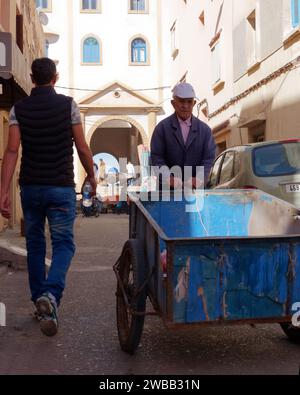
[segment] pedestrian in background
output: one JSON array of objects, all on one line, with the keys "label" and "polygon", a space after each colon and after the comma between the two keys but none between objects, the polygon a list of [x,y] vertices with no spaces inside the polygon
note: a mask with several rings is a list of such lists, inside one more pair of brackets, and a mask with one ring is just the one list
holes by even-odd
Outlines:
[{"label": "pedestrian in background", "polygon": [[98,171],[99,177],[98,181],[99,183],[103,183],[104,179],[105,181],[106,173],[106,164],[102,158],[100,158],[99,163],[99,167]]},{"label": "pedestrian in background", "polygon": [[[66,275],[75,251],[73,236],[73,228],[75,217],[76,196],[75,191],[73,163],[73,145],[74,141],[81,162],[87,174],[86,180],[91,183],[94,195],[96,190],[96,181],[94,175],[92,155],[85,140],[78,106],[71,97],[57,94],[54,87],[58,77],[55,63],[47,58],[40,58],[33,61],[31,78],[34,85],[30,96],[16,103],[10,112],[8,144],[4,155],[2,167],[0,209],[3,216],[8,219],[11,214],[11,206],[9,192],[10,185],[17,161],[20,142],[22,146],[22,155],[20,175],[21,199],[25,224],[25,230],[29,279],[32,300],[36,306],[42,332],[49,337],[56,334],[58,329],[57,308],[60,303],[65,286]],[[46,243],[45,238],[45,223],[48,219],[52,243],[52,262],[47,278],[45,270]]]},{"label": "pedestrian in background", "polygon": [[134,165],[130,162],[132,161],[128,161],[127,166],[126,164],[127,176],[127,185],[133,185],[134,180],[136,176]]}]

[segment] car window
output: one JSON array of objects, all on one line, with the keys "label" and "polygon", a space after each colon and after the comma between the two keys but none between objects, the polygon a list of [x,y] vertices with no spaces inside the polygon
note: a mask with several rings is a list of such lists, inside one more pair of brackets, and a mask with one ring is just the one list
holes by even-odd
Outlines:
[{"label": "car window", "polygon": [[217,158],[215,162],[211,171],[210,179],[209,183],[209,187],[213,188],[214,187],[217,185],[218,177],[218,173],[220,165],[222,161],[224,155],[221,155],[221,156]]},{"label": "car window", "polygon": [[225,183],[229,181],[233,178],[234,174],[234,159],[235,157],[234,152],[230,151],[225,154],[224,161],[223,161],[221,170],[219,184],[221,184]]},{"label": "car window", "polygon": [[233,173],[232,177],[234,178],[239,172],[241,168],[241,156],[240,152],[237,152],[236,150],[234,157],[234,164]]},{"label": "car window", "polygon": [[300,142],[296,142],[294,143],[282,143],[269,145],[256,148],[253,152],[253,170],[256,175],[260,177],[276,176],[283,175],[295,174],[300,172]]}]

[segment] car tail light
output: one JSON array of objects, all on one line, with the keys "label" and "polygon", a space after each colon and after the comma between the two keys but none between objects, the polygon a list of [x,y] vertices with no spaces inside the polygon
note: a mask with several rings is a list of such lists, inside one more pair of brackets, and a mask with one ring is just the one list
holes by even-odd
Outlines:
[{"label": "car tail light", "polygon": [[240,188],[242,189],[259,189],[257,187],[250,185],[245,185]]},{"label": "car tail light", "polygon": [[284,143],[282,144],[287,143],[293,143],[300,142],[300,139],[289,139],[285,140],[279,141],[279,143]]}]

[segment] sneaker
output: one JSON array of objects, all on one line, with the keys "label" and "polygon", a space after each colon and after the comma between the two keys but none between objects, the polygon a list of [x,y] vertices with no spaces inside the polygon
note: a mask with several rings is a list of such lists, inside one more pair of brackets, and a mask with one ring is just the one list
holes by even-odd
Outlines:
[{"label": "sneaker", "polygon": [[39,314],[37,310],[34,311],[32,316],[34,320],[40,322],[42,318],[42,315]]},{"label": "sneaker", "polygon": [[58,328],[57,311],[57,307],[55,298],[52,294],[48,293],[43,295],[37,299],[36,303],[37,313],[41,316],[40,323],[41,332],[47,336],[54,336],[57,332]]}]

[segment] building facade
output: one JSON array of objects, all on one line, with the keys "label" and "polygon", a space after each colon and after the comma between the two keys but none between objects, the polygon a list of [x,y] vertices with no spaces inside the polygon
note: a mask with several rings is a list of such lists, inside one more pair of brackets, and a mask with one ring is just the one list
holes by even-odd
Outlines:
[{"label": "building facade", "polygon": [[[30,93],[32,86],[30,75],[30,67],[34,58],[43,56],[45,44],[43,31],[36,8],[35,0],[0,0],[0,158],[2,160],[8,137],[8,119],[9,111],[16,101],[26,96]],[[9,221],[9,225],[13,226],[20,221],[21,215],[18,180],[19,170],[19,162],[11,186],[12,210],[12,217]],[[1,216],[0,221],[0,231],[8,224]]]},{"label": "building facade", "polygon": [[[87,135],[93,152],[103,149],[108,150],[116,156],[124,155],[137,163],[135,152],[136,144],[142,143],[148,146],[155,123],[173,111],[170,103],[172,87],[181,80],[194,84],[199,100],[194,114],[211,125],[220,151],[233,145],[263,140],[280,139],[297,136],[299,132],[297,91],[291,89],[299,82],[299,72],[296,64],[300,49],[299,14],[300,1],[295,0],[183,0],[67,0],[63,2],[56,0],[37,0],[37,5],[43,7],[49,18],[49,23],[45,29],[49,44],[49,56],[59,61],[61,92],[73,95],[80,105]],[[124,149],[118,150],[115,141],[120,141]]]},{"label": "building facade", "polygon": [[176,0],[167,0],[162,2],[162,18],[164,22],[164,38],[169,37],[169,42],[164,40],[164,63],[168,65],[164,74],[164,84],[174,85],[182,79],[194,85],[198,94],[199,102],[195,114],[207,121],[211,126],[220,151],[232,146],[257,141],[300,137],[300,121],[299,117],[300,103],[297,87],[300,81],[299,70],[300,40],[299,20],[300,16],[300,1],[296,0]]},{"label": "building facade", "polygon": [[[157,122],[157,117],[162,114],[162,89],[157,89],[163,85],[162,62],[160,2],[159,0],[68,0],[64,1],[54,0],[45,0],[36,2],[48,16],[50,22],[44,27],[48,45],[48,56],[57,61],[60,79],[57,85],[57,91],[74,97],[80,106],[85,132],[93,154],[107,152],[118,158],[127,158],[134,164],[138,164],[137,146],[142,145],[148,146],[151,134]],[[80,186],[84,176],[82,167],[76,159],[75,164],[76,183]]]}]

